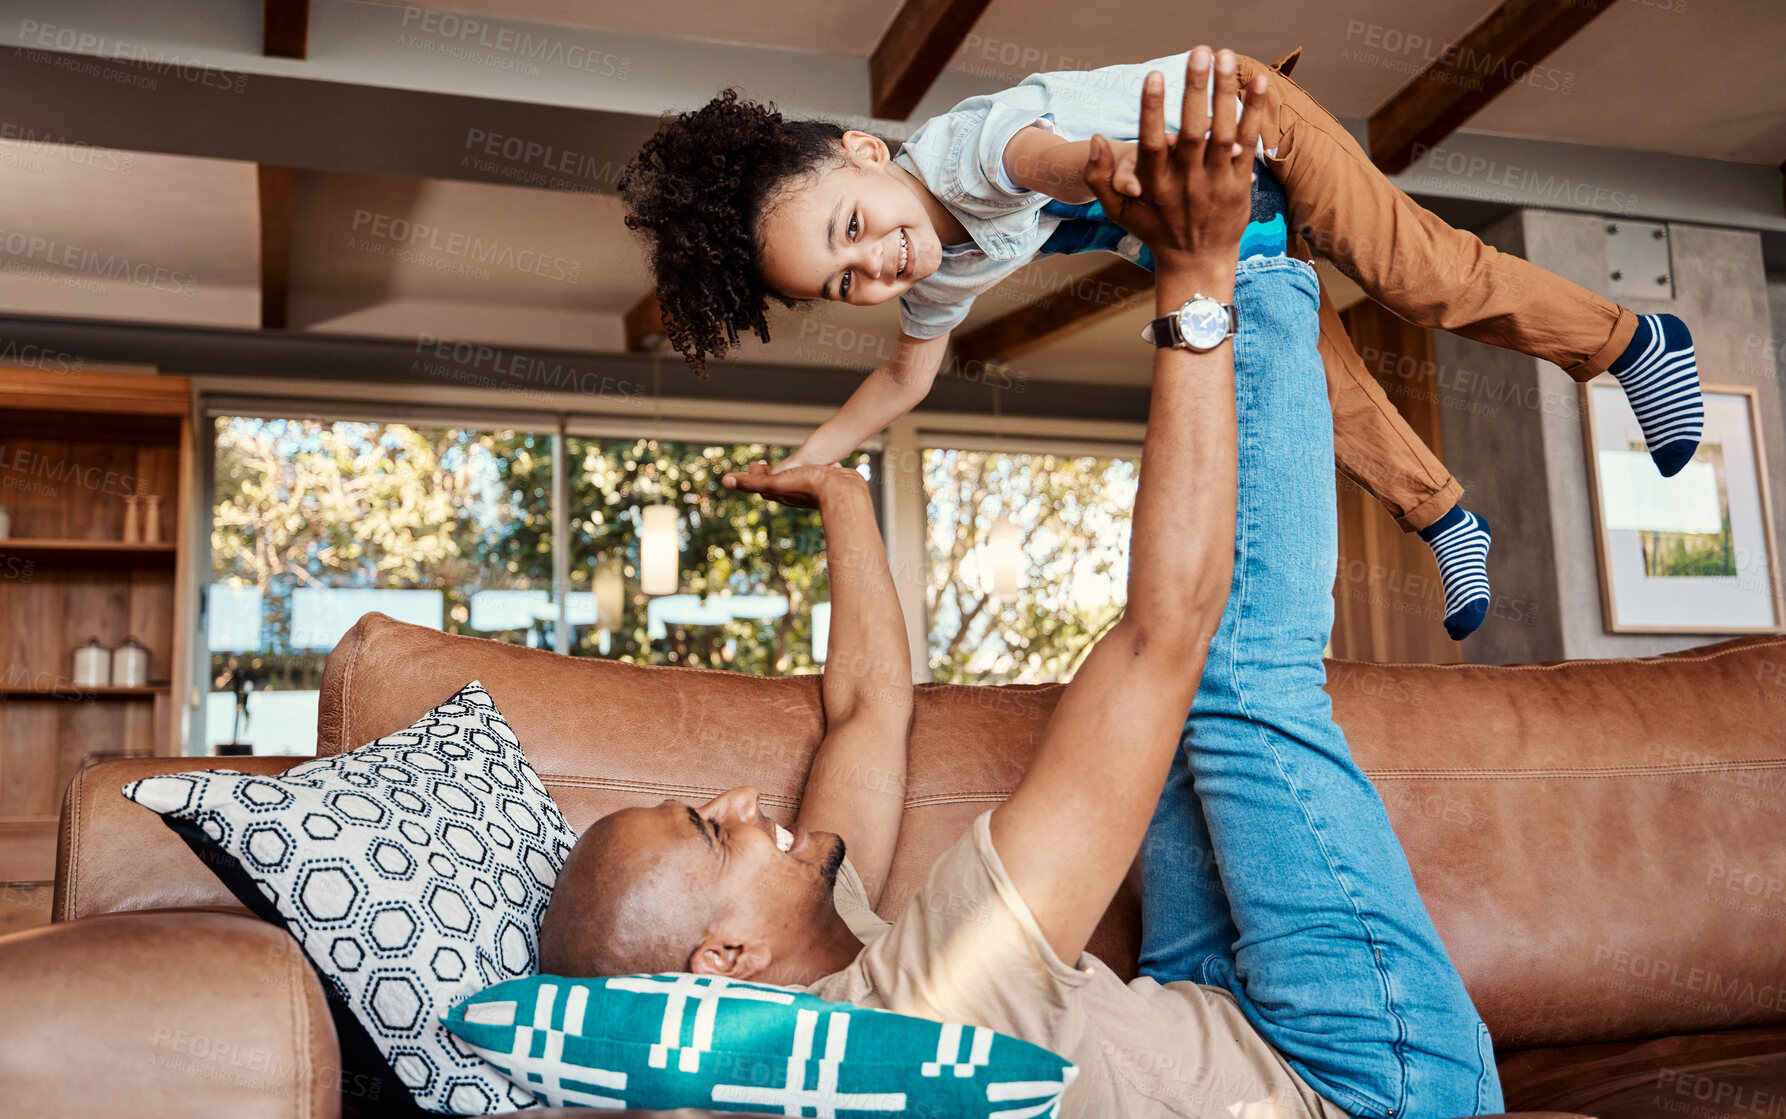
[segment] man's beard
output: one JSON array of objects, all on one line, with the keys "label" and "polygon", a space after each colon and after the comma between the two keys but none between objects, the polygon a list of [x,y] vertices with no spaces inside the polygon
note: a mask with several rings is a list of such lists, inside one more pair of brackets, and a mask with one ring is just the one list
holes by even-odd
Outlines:
[{"label": "man's beard", "polygon": [[827,886],[834,887],[841,866],[845,858],[846,852],[846,846],[844,840],[840,837],[836,837],[833,848],[819,866],[819,874]]}]

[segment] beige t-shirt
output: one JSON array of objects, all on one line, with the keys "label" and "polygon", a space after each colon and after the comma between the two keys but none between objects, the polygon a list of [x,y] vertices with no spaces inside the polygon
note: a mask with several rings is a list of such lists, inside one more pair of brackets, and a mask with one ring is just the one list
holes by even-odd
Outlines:
[{"label": "beige t-shirt", "polygon": [[1246,1020],[1230,993],[1188,981],[1163,985],[1143,977],[1125,985],[1098,959],[1082,954],[1077,968],[1066,966],[1049,945],[993,848],[987,811],[934,865],[924,886],[891,925],[873,913],[860,877],[846,860],[833,891],[838,912],[866,946],[851,965],[807,988],[820,997],[938,1020],[987,1027],[1047,1048],[1077,1065],[1080,1073],[1063,1097],[1062,1117],[1206,1116],[1212,1119],[1347,1119],[1346,1113],[1311,1090]]}]

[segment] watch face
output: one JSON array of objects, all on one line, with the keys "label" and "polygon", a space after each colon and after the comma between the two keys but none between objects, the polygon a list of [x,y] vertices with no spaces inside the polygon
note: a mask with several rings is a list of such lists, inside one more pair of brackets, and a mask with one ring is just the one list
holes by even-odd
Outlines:
[{"label": "watch face", "polygon": [[1186,303],[1178,312],[1180,332],[1188,345],[1197,350],[1212,349],[1221,343],[1227,335],[1229,326],[1229,316],[1224,306],[1212,299],[1200,298]]}]

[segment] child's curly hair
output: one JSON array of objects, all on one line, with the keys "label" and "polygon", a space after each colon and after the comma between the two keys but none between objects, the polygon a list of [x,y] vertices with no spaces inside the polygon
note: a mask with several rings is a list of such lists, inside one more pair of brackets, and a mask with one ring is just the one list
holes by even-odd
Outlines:
[{"label": "child's curly hair", "polygon": [[789,180],[843,161],[842,127],[823,120],[785,120],[774,107],[741,99],[736,90],[727,88],[701,109],[665,121],[628,165],[619,181],[628,227],[645,235],[668,340],[703,379],[706,359],[737,345],[744,329],[768,342],[767,305],[771,296],[790,308],[800,301],[770,290],[759,275],[761,248],[756,229],[767,202]]}]

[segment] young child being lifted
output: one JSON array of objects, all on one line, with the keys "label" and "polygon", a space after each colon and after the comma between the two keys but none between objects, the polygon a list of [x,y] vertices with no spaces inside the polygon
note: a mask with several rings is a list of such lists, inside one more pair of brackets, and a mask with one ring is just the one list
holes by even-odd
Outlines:
[{"label": "young child being lifted", "polygon": [[[879,137],[821,120],[790,120],[727,89],[701,109],[665,121],[620,180],[630,228],[645,233],[669,340],[699,372],[748,330],[768,341],[768,301],[832,300],[866,306],[899,299],[902,334],[894,354],[780,467],[835,462],[922,401],[942,365],[950,334],[966,317],[973,299],[1043,253],[1113,251],[1151,269],[1148,252],[1103,215],[1083,177],[1094,133],[1112,141],[1119,191],[1134,197],[1138,92],[1150,70],[1165,75],[1169,130],[1176,131],[1188,56],[1181,54],[1138,64],[1033,75],[1003,92],[970,98],[918,128],[895,155]],[[1581,382],[1610,371],[1624,387],[1658,469],[1668,477],[1693,457],[1704,424],[1700,382],[1689,330],[1674,315],[1640,315],[1442,222],[1389,182],[1342,126],[1288,77],[1299,51],[1272,66],[1238,56],[1239,86],[1264,89],[1268,108],[1258,149],[1253,213],[1240,256],[1322,253],[1377,301],[1411,322],[1550,360]],[[1480,625],[1489,608],[1489,525],[1459,504],[1463,489],[1400,416],[1365,367],[1324,291],[1320,307],[1320,343],[1334,419],[1337,464],[1434,550],[1443,582],[1446,631],[1459,641]]]}]

